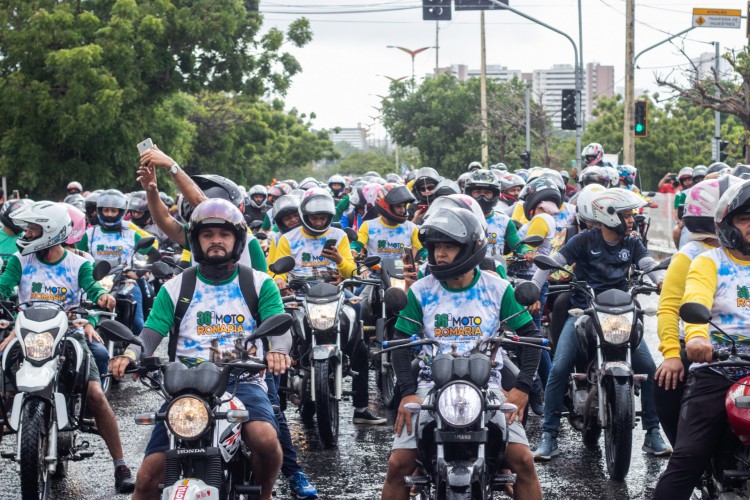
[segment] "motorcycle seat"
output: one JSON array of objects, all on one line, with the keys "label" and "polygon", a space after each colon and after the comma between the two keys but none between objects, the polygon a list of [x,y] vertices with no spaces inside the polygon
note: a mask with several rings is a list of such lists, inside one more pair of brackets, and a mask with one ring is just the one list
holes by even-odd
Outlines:
[{"label": "motorcycle seat", "polygon": [[169,395],[178,394],[189,390],[201,394],[207,395],[215,392],[221,381],[221,371],[214,363],[202,363],[195,367],[189,367],[179,362],[175,362],[167,364],[163,371],[165,389]]}]

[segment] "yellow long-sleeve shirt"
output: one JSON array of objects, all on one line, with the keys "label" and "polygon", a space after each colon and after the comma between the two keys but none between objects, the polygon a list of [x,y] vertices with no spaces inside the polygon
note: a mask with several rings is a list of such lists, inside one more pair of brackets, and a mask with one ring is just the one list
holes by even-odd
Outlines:
[{"label": "yellow long-sleeve shirt", "polygon": [[660,341],[659,348],[665,359],[680,357],[680,346],[679,309],[685,292],[687,275],[694,259],[702,253],[713,248],[702,242],[695,241],[687,244],[677,253],[673,257],[667,270],[659,300],[657,316],[657,330]]},{"label": "yellow long-sleeve shirt", "polygon": [[[293,274],[305,277],[314,277],[314,269],[332,270],[334,266],[339,274],[345,279],[351,277],[356,270],[356,265],[350,250],[350,242],[344,231],[336,228],[329,228],[322,236],[312,236],[306,233],[302,227],[298,227],[281,236],[277,243],[273,261],[269,260],[269,265],[284,256],[291,256],[295,259],[296,265]],[[342,258],[341,262],[337,264],[321,256],[326,239],[333,239],[337,240],[336,246]],[[279,275],[276,277],[286,280],[286,275]]]}]

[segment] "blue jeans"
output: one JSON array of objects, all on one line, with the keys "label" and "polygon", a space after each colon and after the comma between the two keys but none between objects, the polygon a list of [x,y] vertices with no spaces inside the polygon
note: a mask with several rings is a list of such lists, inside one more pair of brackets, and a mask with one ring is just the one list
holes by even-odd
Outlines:
[{"label": "blue jeans", "polygon": [[[298,462],[296,451],[293,444],[288,425],[283,412],[279,411],[276,417],[279,430],[279,439],[283,455],[283,460],[281,470],[284,476],[288,478],[295,473],[302,470]],[[280,376],[274,376],[270,371],[266,371],[265,381],[268,389],[268,398],[272,406],[280,404],[278,393],[278,388],[280,380]]]},{"label": "blue jeans", "polygon": [[[564,326],[557,345],[551,372],[547,382],[544,401],[544,416],[542,430],[556,437],[559,429],[561,416],[564,410],[563,403],[568,386],[569,375],[574,369],[577,357],[581,354],[575,332],[575,317],[569,317]],[[641,383],[642,425],[645,430],[658,428],[659,424],[653,397],[653,381],[656,367],[645,341],[641,341],[639,347],[632,352],[631,358],[634,372],[638,374],[647,374],[648,378]]]},{"label": "blue jeans", "polygon": [[109,354],[106,345],[101,342],[94,340],[90,342],[87,338],[86,342],[93,356],[94,360],[99,372],[100,378],[108,374],[108,370]]},{"label": "blue jeans", "polygon": [[136,305],[135,314],[133,320],[133,335],[139,336],[143,328],[144,324],[143,301],[143,296],[140,288],[137,283],[134,283],[132,294],[134,301],[135,299]]}]

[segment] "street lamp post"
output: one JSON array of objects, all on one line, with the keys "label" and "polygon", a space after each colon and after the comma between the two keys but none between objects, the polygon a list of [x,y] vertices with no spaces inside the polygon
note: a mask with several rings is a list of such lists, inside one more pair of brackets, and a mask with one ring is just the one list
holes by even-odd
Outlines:
[{"label": "street lamp post", "polygon": [[415,59],[416,55],[420,53],[433,47],[429,46],[420,48],[415,50],[411,50],[404,47],[398,46],[388,45],[387,48],[394,48],[402,51],[410,55],[411,59],[412,77],[411,75],[412,82],[412,86],[414,89],[415,81]]}]

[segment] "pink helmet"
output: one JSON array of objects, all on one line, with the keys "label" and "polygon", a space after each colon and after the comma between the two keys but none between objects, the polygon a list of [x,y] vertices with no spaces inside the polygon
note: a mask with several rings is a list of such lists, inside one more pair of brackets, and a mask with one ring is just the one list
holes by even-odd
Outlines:
[{"label": "pink helmet", "polygon": [[60,205],[64,206],[67,210],[72,223],[72,231],[65,243],[68,245],[74,245],[81,240],[86,230],[86,215],[79,209],[69,204],[61,203]]},{"label": "pink helmet", "polygon": [[725,175],[718,179],[714,179],[704,180],[696,184],[688,191],[685,199],[683,220],[688,230],[695,234],[701,234],[712,237],[715,233],[714,217],[720,198],[728,188],[734,184],[741,184],[743,180],[730,175]]},{"label": "pink helmet", "polygon": [[384,192],[383,188],[380,184],[374,183],[370,183],[362,187],[362,195],[364,199],[365,205],[365,211],[367,211],[375,205],[378,197]]}]

